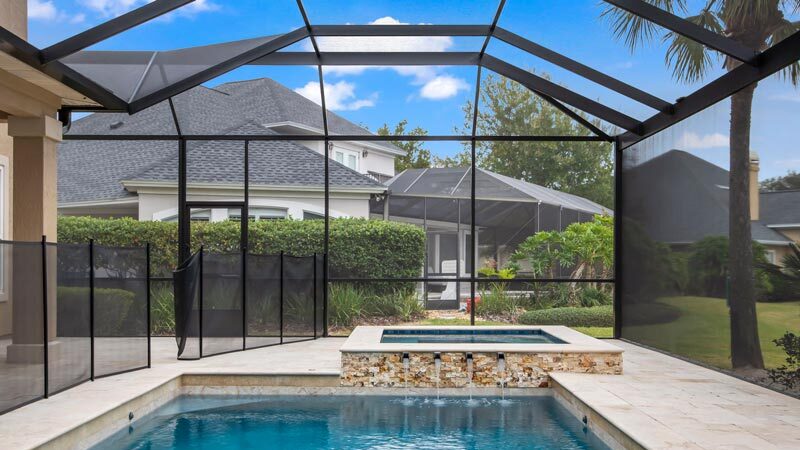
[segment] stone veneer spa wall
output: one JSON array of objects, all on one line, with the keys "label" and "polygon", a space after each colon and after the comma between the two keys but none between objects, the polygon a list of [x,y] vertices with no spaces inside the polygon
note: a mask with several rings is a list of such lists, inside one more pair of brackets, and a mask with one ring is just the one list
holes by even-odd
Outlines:
[{"label": "stone veneer spa wall", "polygon": [[[437,387],[437,378],[435,366],[435,354],[439,352],[441,360],[438,382],[440,388],[465,387],[469,385],[467,362],[467,353],[471,353],[473,360],[472,384],[476,387],[498,387],[502,379],[506,387],[549,387],[549,372],[565,372],[603,374],[622,374],[622,350],[612,345],[584,335],[564,327],[548,327],[548,332],[556,334],[566,342],[560,348],[550,344],[384,344],[379,339],[371,345],[367,342],[375,339],[375,335],[383,332],[382,327],[358,327],[370,330],[355,330],[351,336],[355,340],[346,342],[341,349],[341,386],[402,387]],[[499,372],[498,352],[503,352],[505,360],[505,371]],[[403,353],[408,353],[408,371],[404,368]]]}]

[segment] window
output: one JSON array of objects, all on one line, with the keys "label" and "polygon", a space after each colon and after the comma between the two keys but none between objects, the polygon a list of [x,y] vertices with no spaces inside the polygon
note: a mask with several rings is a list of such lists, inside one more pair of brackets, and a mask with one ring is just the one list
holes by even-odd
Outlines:
[{"label": "window", "polygon": [[335,146],[333,150],[334,156],[334,160],[340,163],[353,170],[358,170],[359,154],[358,152],[344,149],[336,147]]},{"label": "window", "polygon": [[320,214],[312,212],[307,211],[303,211],[303,220],[324,220],[324,214]]},{"label": "window", "polygon": [[766,250],[765,253],[766,260],[771,264],[776,264],[776,254],[775,250]]},{"label": "window", "polygon": [[[284,219],[287,217],[287,212],[285,209],[275,208],[268,208],[258,207],[254,208],[250,207],[248,215],[249,219],[254,221]],[[237,209],[229,209],[229,220],[240,220],[241,216],[241,210]]]}]

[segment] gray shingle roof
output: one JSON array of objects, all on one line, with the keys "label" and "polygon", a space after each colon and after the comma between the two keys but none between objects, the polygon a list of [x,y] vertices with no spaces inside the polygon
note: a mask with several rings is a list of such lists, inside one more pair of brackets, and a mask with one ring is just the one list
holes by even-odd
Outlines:
[{"label": "gray shingle roof", "polygon": [[[669,243],[692,243],[710,236],[729,235],[729,171],[686,152],[678,150],[672,150],[632,168],[626,168],[624,172],[625,194],[624,210],[627,217],[640,224],[653,240]],[[781,242],[791,242],[786,237],[766,226],[764,220],[751,222],[753,239],[758,241]]]},{"label": "gray shingle roof", "polygon": [[[59,145],[58,168],[58,202],[63,203],[115,200],[132,196],[121,185],[122,180],[177,180],[177,143],[164,141],[65,141]],[[249,81],[223,84],[216,90],[200,86],[176,96],[174,101],[183,134],[269,134],[275,132],[260,125],[290,121],[321,128],[321,117],[315,122],[314,111],[319,116],[322,108],[271,79],[258,79]],[[323,156],[299,144],[291,142],[265,141],[251,143],[251,183],[294,185],[320,185],[323,181]],[[74,121],[69,133],[94,135],[135,134],[177,134],[167,101],[133,115],[114,113],[97,113]],[[241,183],[242,153],[234,150],[243,143],[217,141],[190,144],[189,181]],[[331,161],[331,186],[381,186],[369,178]],[[369,135],[368,131],[334,114],[328,114],[332,132]],[[203,152],[192,158],[193,149],[203,147]]]},{"label": "gray shingle roof", "polygon": [[[320,154],[302,145],[289,141],[252,141],[249,146],[250,164],[250,185],[305,186],[324,187],[324,159]],[[195,142],[187,146],[187,182],[192,183],[240,184],[244,182],[243,170],[244,166],[244,141],[211,141],[209,142]],[[383,188],[381,184],[335,161],[330,161],[330,178],[332,187]],[[170,158],[133,176],[132,180],[161,181],[176,181],[178,174],[177,152],[173,152]],[[235,135],[278,134],[257,124],[251,122],[223,134]]]},{"label": "gray shingle roof", "polygon": [[761,192],[760,197],[760,217],[761,221],[769,225],[777,225],[800,224],[800,190],[787,190],[783,191]]}]

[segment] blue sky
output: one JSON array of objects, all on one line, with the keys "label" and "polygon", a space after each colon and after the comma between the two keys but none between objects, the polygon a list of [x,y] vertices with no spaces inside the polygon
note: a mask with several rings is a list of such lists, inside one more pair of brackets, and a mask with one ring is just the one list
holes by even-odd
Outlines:
[{"label": "blue sky", "polygon": [[[393,124],[403,119],[428,129],[431,134],[450,134],[463,125],[463,104],[474,96],[475,67],[419,67],[411,68],[327,68],[325,74],[329,107],[344,117],[374,130],[384,123]],[[671,102],[694,91],[700,84],[687,85],[674,81],[664,63],[665,46],[659,41],[633,54],[611,36],[608,24],[599,18],[602,7],[597,0],[577,0],[554,2],[547,0],[509,0],[499,25]],[[304,25],[293,0],[199,0],[175,12],[99,44],[92,49],[166,50],[286,32]],[[497,5],[497,0],[308,0],[304,2],[311,22],[321,24],[412,23],[465,24],[490,23]],[[800,90],[775,76],[759,83],[754,106],[752,146],[762,158],[761,178],[783,174],[789,169],[800,170],[800,156],[795,129],[800,121]],[[40,47],[47,46],[144,3],[148,0],[29,0],[29,41]],[[555,81],[639,119],[650,117],[655,111],[504,44],[493,41],[487,52],[524,68],[548,73]],[[671,134],[668,144],[683,148],[723,166],[727,166],[727,112],[724,104]],[[322,49],[332,51],[338,48],[365,49],[389,45],[404,49],[435,51],[479,51],[482,38],[412,38],[401,42],[321,40]],[[272,68],[246,66],[207,84],[267,76],[311,98],[318,92],[316,69],[306,67]],[[430,148],[438,155],[455,154],[461,147],[456,143],[430,143]],[[724,73],[718,64],[704,81],[709,81]],[[308,42],[297,44],[292,50],[309,50]],[[690,8],[700,2],[690,0]]]}]

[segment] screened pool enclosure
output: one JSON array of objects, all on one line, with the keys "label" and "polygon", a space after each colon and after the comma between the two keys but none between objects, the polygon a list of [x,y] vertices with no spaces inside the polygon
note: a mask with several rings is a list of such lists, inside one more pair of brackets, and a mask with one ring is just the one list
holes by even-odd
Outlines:
[{"label": "screened pool enclosure", "polygon": [[[706,362],[706,354],[725,353],[721,367],[759,366],[756,300],[763,300],[753,283],[753,249],[776,247],[770,273],[781,280],[784,300],[800,301],[797,283],[779,261],[797,244],[750,213],[750,197],[760,195],[750,182],[752,167],[748,130],[745,139],[728,120],[726,107],[752,92],[757,82],[799,73],[800,32],[769,40],[762,48],[749,48],[737,39],[640,0],[604,0],[604,8],[690,44],[692,48],[726,63],[714,80],[672,101],[616,78],[599,67],[589,66],[536,42],[529,30],[504,28],[504,14],[521,14],[534,6],[502,0],[476,24],[376,25],[329,24],[296,1],[299,27],[285,33],[173,50],[94,50],[96,45],[192,2],[188,0],[157,0],[42,50],[0,29],[0,48],[80,92],[101,106],[65,106],[59,113],[68,142],[103,141],[110,147],[156,145],[175,155],[171,175],[151,180],[170,184],[177,191],[178,262],[186,262],[201,244],[192,241],[197,219],[215,209],[232,210],[241,234],[218,251],[238,253],[238,265],[226,269],[226,276],[246,280],[259,268],[249,262],[253,253],[321,258],[319,303],[303,336],[314,337],[333,334],[331,316],[342,311],[330,298],[366,292],[375,298],[409,298],[428,309],[465,310],[470,324],[483,322],[475,313],[489,297],[532,302],[541,309],[540,295],[585,287],[613,296],[613,336]],[[465,128],[454,134],[377,135],[349,126],[326,106],[326,72],[331,69],[437,67],[475,68]],[[224,122],[210,135],[192,110],[216,107],[192,91],[236,70],[279,70],[295,66],[314,67],[313,82],[319,85],[319,109],[307,108],[308,126],[301,130],[281,124],[226,129]],[[310,202],[321,206],[319,211],[307,211],[309,246],[292,250],[265,245],[269,232],[256,231],[251,210],[253,192],[290,186],[294,171],[284,180],[264,178],[261,154],[298,142],[326,157],[297,164],[316,178],[304,187]],[[611,157],[614,197],[607,205],[590,200],[591,186],[580,195],[567,192],[569,185],[544,187],[526,170],[513,172],[507,164],[487,161],[484,150],[503,143],[514,151],[569,152],[585,144]],[[370,184],[348,191],[339,182],[369,152],[333,155],[347,144],[394,145],[416,142],[461,144],[464,158],[435,167],[408,168],[390,177],[374,175]],[[486,98],[481,94],[489,76],[523,89],[576,127],[570,134],[524,133],[487,126]],[[565,232],[572,224],[588,224],[613,220],[613,250],[612,262],[606,266],[594,259],[533,258],[519,250],[544,232]],[[409,225],[422,232],[421,252],[406,257],[413,233],[391,239],[348,222],[342,199],[359,194],[369,196],[362,219]],[[729,154],[710,156],[693,146],[693,159],[670,160],[691,147],[686,135],[707,133],[710,123],[722,123]],[[459,39],[459,50],[422,51],[383,43],[418,37]],[[705,238],[723,241],[724,257],[701,267],[703,274],[720,273],[710,282],[693,263]],[[143,131],[115,124],[124,117],[144,117],[157,111],[172,118]],[[227,192],[214,200],[200,199],[199,173],[219,177]],[[100,131],[83,128],[74,113],[108,114],[108,125]],[[568,86],[592,84],[614,95],[608,102]],[[682,321],[701,310],[718,320],[693,328]],[[684,341],[706,342],[710,328],[723,347],[698,350]],[[236,319],[247,326],[248,288],[243,287]],[[543,63],[570,82],[529,70]],[[355,245],[359,237],[371,240],[372,246]],[[567,241],[539,250],[570,247]],[[513,278],[500,270],[514,266]],[[651,163],[662,164],[647,176]],[[690,181],[696,189],[683,189]]]}]

